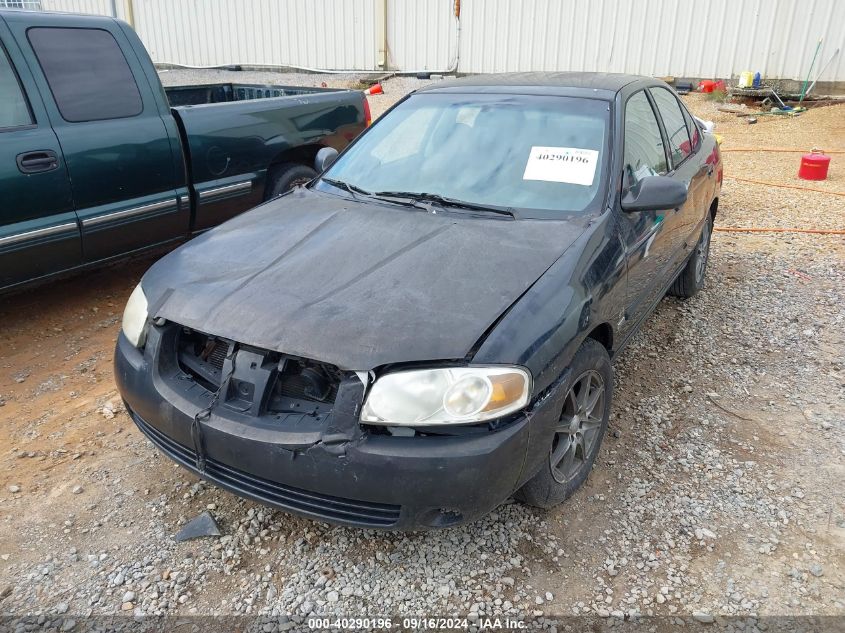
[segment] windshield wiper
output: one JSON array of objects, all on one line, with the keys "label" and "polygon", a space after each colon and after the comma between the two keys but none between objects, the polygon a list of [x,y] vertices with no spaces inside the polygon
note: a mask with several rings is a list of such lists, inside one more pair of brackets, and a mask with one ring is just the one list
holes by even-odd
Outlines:
[{"label": "windshield wiper", "polygon": [[378,197],[390,197],[405,198],[413,201],[424,202],[432,202],[442,206],[479,211],[503,215],[515,218],[513,210],[509,207],[505,208],[460,200],[432,193],[401,191],[381,191],[372,193],[372,195]]},{"label": "windshield wiper", "polygon": [[373,193],[347,182],[323,177],[321,180],[331,185],[345,190],[354,196],[359,195],[370,197],[374,197]]}]

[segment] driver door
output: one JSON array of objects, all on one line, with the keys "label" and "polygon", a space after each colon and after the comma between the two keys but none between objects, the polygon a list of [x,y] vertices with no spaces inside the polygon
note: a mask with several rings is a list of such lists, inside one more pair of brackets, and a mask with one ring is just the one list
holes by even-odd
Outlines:
[{"label": "driver door", "polygon": [[[624,333],[643,319],[661,298],[673,272],[678,251],[683,249],[684,234],[681,215],[678,209],[628,212],[619,208],[618,213],[622,236],[626,248],[627,276],[626,309],[624,323],[620,330]],[[631,95],[625,104],[623,130],[624,140],[622,184],[622,196],[643,177],[659,175],[671,175],[664,137],[651,98],[644,89]]]}]

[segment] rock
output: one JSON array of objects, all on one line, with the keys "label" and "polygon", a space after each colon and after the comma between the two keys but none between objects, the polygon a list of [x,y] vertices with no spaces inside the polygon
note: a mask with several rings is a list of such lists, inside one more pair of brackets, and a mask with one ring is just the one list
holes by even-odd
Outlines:
[{"label": "rock", "polygon": [[65,602],[61,602],[56,605],[55,609],[55,613],[59,614],[59,615],[63,614],[67,612],[69,608],[69,605]]},{"label": "rock", "polygon": [[818,563],[814,563],[814,564],[810,566],[809,570],[812,575],[816,577],[820,577],[824,575],[824,570],[822,565]]},{"label": "rock", "polygon": [[124,602],[121,606],[121,610],[125,611],[129,611],[133,610],[135,605],[131,602]]},{"label": "rock", "polygon": [[8,488],[9,492],[13,493],[17,493],[21,490],[20,486],[16,485],[12,484],[14,485],[9,485]]},{"label": "rock", "polygon": [[176,542],[182,542],[188,540],[205,537],[221,536],[222,534],[217,524],[212,516],[208,511],[205,511],[186,524],[177,534],[175,538]]},{"label": "rock", "polygon": [[714,622],[714,616],[707,612],[701,611],[694,611],[692,614],[692,618],[697,621],[704,624],[709,624]]},{"label": "rock", "polygon": [[84,488],[80,485],[76,485],[72,490],[73,495],[74,494],[79,494],[83,492]]},{"label": "rock", "polygon": [[331,591],[327,593],[326,598],[328,602],[333,603],[338,602],[339,598],[339,593],[336,591]]},{"label": "rock", "polygon": [[133,591],[126,591],[123,596],[122,598],[122,602],[125,603],[129,603],[134,601],[136,596],[135,592]]}]

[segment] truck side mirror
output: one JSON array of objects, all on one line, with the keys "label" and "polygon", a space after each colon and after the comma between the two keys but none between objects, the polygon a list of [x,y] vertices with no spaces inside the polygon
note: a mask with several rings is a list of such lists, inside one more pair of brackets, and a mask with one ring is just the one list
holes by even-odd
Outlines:
[{"label": "truck side mirror", "polygon": [[646,176],[639,181],[624,194],[621,200],[621,206],[624,211],[633,212],[651,210],[666,210],[680,207],[686,202],[688,194],[686,185],[666,176]]},{"label": "truck side mirror", "polygon": [[322,147],[317,153],[315,158],[314,167],[317,172],[321,173],[331,165],[338,155],[338,151],[331,147]]}]

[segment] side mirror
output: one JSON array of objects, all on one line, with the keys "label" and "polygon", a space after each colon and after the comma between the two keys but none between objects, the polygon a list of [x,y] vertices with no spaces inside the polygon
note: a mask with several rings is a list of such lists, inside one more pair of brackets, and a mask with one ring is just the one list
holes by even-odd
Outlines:
[{"label": "side mirror", "polygon": [[624,211],[633,212],[649,210],[666,210],[680,207],[686,202],[688,194],[686,185],[666,176],[648,176],[643,178],[626,192],[621,199],[621,206]]},{"label": "side mirror", "polygon": [[314,167],[317,172],[321,173],[331,165],[338,155],[338,151],[331,147],[323,147],[317,152],[314,163]]}]

